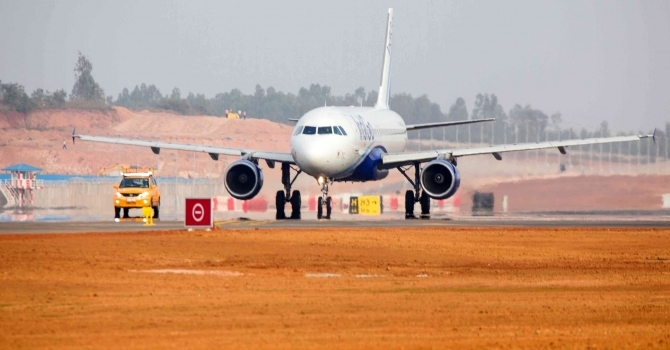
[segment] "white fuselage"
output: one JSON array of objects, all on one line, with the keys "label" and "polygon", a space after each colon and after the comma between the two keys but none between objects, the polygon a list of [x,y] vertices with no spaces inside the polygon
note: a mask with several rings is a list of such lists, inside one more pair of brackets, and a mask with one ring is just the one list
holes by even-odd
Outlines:
[{"label": "white fuselage", "polygon": [[[321,176],[332,180],[345,179],[352,175],[356,168],[374,148],[382,147],[385,153],[393,153],[405,151],[407,139],[407,134],[404,121],[398,114],[388,109],[377,109],[370,107],[320,107],[307,112],[297,123],[290,140],[291,153],[297,165],[306,173],[317,178]],[[344,135],[337,127],[341,127],[347,135]]]}]

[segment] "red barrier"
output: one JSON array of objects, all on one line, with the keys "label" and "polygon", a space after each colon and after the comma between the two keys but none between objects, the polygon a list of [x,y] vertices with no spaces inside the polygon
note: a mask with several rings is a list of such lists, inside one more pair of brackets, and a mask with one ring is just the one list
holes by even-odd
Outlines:
[{"label": "red barrier", "polygon": [[390,201],[390,209],[393,211],[397,211],[399,207],[399,202],[397,197],[392,197]]},{"label": "red barrier", "polygon": [[264,198],[254,198],[254,199],[243,201],[242,209],[244,213],[251,212],[266,212],[268,207],[268,203],[266,199]]}]

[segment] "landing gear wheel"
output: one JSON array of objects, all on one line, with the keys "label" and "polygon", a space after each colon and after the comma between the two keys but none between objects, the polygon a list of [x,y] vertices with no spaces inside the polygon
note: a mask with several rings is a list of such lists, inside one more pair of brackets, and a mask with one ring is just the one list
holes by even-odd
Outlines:
[{"label": "landing gear wheel", "polygon": [[318,197],[317,206],[317,219],[322,219],[323,215],[323,199],[322,197]]},{"label": "landing gear wheel", "polygon": [[430,198],[425,191],[422,191],[421,198],[420,196],[421,214],[421,218],[424,219],[429,219],[430,217]]},{"label": "landing gear wheel", "polygon": [[297,190],[293,191],[293,192],[290,200],[292,212],[291,213],[290,219],[294,219],[298,220],[301,219],[301,211],[300,213],[301,205],[301,195],[300,191]]},{"label": "landing gear wheel", "polygon": [[285,195],[284,191],[279,190],[281,191],[277,191],[276,196],[276,220],[282,220],[286,219],[285,210]]},{"label": "landing gear wheel", "polygon": [[332,201],[331,197],[327,197],[326,202],[326,219],[330,219],[331,217],[332,205]]},{"label": "landing gear wheel", "polygon": [[415,218],[414,213],[414,203],[415,205],[414,196],[414,192],[411,190],[407,190],[405,194],[405,218],[408,219],[413,219]]},{"label": "landing gear wheel", "polygon": [[123,218],[129,218],[129,209],[131,208],[123,208]]},{"label": "landing gear wheel", "polygon": [[115,219],[120,219],[120,214],[121,208],[117,207],[115,207],[114,210],[115,215],[114,216]]}]

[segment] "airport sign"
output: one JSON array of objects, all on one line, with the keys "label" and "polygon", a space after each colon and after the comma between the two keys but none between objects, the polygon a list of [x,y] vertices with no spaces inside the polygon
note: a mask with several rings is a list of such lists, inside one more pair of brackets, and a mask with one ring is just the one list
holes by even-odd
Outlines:
[{"label": "airport sign", "polygon": [[185,227],[190,228],[209,228],[213,227],[212,202],[212,198],[185,198],[185,215],[184,219]]}]

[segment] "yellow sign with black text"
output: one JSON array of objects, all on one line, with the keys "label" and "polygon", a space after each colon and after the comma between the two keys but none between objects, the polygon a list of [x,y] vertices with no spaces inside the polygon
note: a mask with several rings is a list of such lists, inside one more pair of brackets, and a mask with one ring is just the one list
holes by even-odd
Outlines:
[{"label": "yellow sign with black text", "polygon": [[[357,213],[363,215],[380,215],[382,211],[382,205],[381,196],[358,196],[351,199],[356,198],[357,203]],[[351,203],[353,200],[350,203],[350,209],[351,207]]]}]

